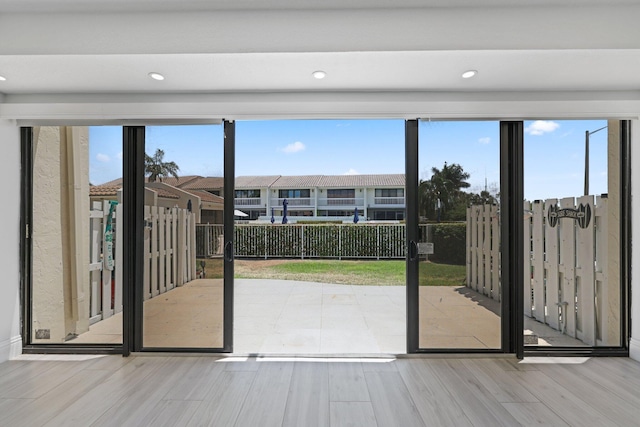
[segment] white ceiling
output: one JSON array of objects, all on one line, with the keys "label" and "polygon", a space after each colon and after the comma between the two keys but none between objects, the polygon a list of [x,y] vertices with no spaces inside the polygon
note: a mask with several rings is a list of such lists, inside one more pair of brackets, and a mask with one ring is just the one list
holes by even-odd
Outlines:
[{"label": "white ceiling", "polygon": [[[412,93],[440,94],[442,99],[481,98],[482,94],[511,93],[551,97],[559,93],[589,93],[592,99],[640,99],[640,0],[332,0],[320,1],[310,0],[0,0],[0,77],[0,116],[11,116],[7,105],[40,102],[71,102],[80,95],[85,103],[114,93],[129,103],[150,98],[210,94],[261,94]],[[166,76],[163,82],[153,81],[146,75],[153,70]],[[310,74],[318,68],[327,72],[327,78],[317,81]],[[464,80],[460,74],[469,69],[479,70],[476,78]]]}]

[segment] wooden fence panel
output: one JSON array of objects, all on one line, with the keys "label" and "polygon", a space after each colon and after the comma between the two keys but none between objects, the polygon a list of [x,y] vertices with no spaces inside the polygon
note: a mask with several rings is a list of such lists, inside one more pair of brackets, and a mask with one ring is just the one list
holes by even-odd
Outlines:
[{"label": "wooden fence panel", "polygon": [[480,206],[472,206],[471,225],[471,250],[472,266],[471,289],[478,291],[479,287],[479,261],[478,236],[479,232]]}]

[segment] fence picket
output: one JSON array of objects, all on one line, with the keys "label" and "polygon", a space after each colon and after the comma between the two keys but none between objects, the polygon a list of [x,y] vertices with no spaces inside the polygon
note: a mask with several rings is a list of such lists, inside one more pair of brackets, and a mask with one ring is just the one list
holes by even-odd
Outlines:
[{"label": "fence picket", "polygon": [[497,205],[492,204],[490,208],[490,224],[491,222],[490,231],[491,229],[490,249],[491,285],[491,291],[490,295],[492,299],[499,301],[501,300],[500,293],[501,288],[500,281],[500,225],[498,215],[498,209]]},{"label": "fence picket", "polygon": [[158,206],[151,206],[150,212],[151,214],[151,222],[150,237],[151,241],[150,250],[150,256],[151,260],[150,269],[150,275],[151,297],[154,297],[160,294],[160,290],[158,282],[158,259],[159,255],[158,248]]},{"label": "fence picket", "polygon": [[523,226],[524,258],[523,262],[524,310],[525,317],[532,317],[533,303],[532,278],[531,247],[531,230],[533,214],[531,203],[527,201],[523,201],[523,206],[525,214],[523,218],[524,225]]},{"label": "fence picket", "polygon": [[116,207],[115,238],[115,284],[114,307],[114,312],[117,313],[122,312],[123,284],[123,235],[122,237],[123,211],[122,204],[119,203]]},{"label": "fence picket", "polygon": [[[579,280],[577,286],[577,315],[576,326],[578,338],[589,345],[595,345],[595,308],[594,245],[594,222],[592,217],[586,226],[576,228],[577,236],[576,276]],[[578,206],[594,206],[593,200],[593,196],[583,196],[577,199]]]},{"label": "fence picket", "polygon": [[491,205],[483,205],[483,221],[482,248],[483,256],[482,254],[484,274],[482,290],[484,295],[490,296],[491,292]]},{"label": "fence picket", "polygon": [[[561,287],[561,295],[562,323],[566,334],[572,337],[576,337],[576,319],[575,314],[576,308],[575,273],[575,226],[573,222],[563,221],[559,221],[558,224],[560,236],[560,257],[559,270],[562,278]],[[575,208],[575,199],[571,197],[560,199],[560,204],[561,208]]]},{"label": "fence picket", "polygon": [[605,195],[596,197],[596,204],[594,220],[596,244],[594,246],[596,250],[595,261],[596,305],[596,341],[598,345],[603,345],[603,343],[610,343],[609,330],[608,324],[610,321],[617,322],[618,318],[609,319],[611,308],[609,305],[609,290],[606,285],[608,282],[608,264],[607,266],[609,242],[608,199]]},{"label": "fence picket", "polygon": [[166,278],[166,268],[165,264],[167,255],[165,238],[166,230],[166,217],[165,208],[160,208],[158,211],[158,232],[157,236],[158,246],[157,250],[158,252],[158,284],[159,292],[163,293],[167,291]]},{"label": "fence picket", "polygon": [[[545,258],[544,267],[546,271],[546,307],[547,313],[546,320],[548,325],[557,330],[560,330],[560,324],[559,295],[560,291],[559,282],[559,248],[558,244],[559,236],[557,226],[551,226],[548,222],[545,227]],[[543,213],[547,219],[550,208],[558,203],[558,199],[546,199]]]},{"label": "fence picket", "polygon": [[543,265],[544,257],[544,243],[543,238],[544,234],[543,213],[544,211],[542,201],[536,200],[533,204],[533,216],[532,243],[532,255],[533,277],[532,281],[533,293],[533,314],[536,319],[544,324],[545,321],[544,290],[544,269]]},{"label": "fence picket", "polygon": [[107,233],[105,233],[105,227],[107,223],[109,215],[111,214],[110,205],[108,201],[103,201],[102,212],[103,210],[103,219],[101,228],[102,230],[102,253],[103,251],[102,260],[102,301],[101,305],[102,309],[102,318],[105,319],[111,317],[113,313],[111,300],[112,290],[112,270],[107,268],[107,261],[109,256],[106,252],[107,246]]}]

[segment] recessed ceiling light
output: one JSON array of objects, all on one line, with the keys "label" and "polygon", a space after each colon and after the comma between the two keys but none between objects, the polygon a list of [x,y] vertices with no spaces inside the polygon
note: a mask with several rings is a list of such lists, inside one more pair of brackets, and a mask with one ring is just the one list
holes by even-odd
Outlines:
[{"label": "recessed ceiling light", "polygon": [[466,79],[471,78],[477,75],[478,72],[475,70],[468,70],[462,74],[462,77]]},{"label": "recessed ceiling light", "polygon": [[152,79],[156,80],[161,81],[165,79],[165,78],[162,74],[155,72],[151,72],[148,74]]},{"label": "recessed ceiling light", "polygon": [[326,72],[319,70],[318,71],[314,71],[312,74],[314,78],[318,79],[322,79],[326,77]]},{"label": "recessed ceiling light", "polygon": [[0,76],[0,81],[5,81],[7,80],[6,77],[5,77],[1,75]]}]

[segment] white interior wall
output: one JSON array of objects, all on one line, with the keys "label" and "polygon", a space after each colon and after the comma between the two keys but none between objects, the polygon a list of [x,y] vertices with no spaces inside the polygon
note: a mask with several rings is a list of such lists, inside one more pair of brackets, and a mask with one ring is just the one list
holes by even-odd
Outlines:
[{"label": "white interior wall", "polygon": [[[630,357],[636,360],[640,361],[640,274],[634,274],[634,271],[640,270],[640,249],[637,248],[631,255],[631,330],[632,336],[630,342]],[[637,212],[640,212],[640,173],[634,173],[634,167],[640,167],[640,120],[633,120],[631,128],[631,182],[632,198],[631,202],[632,218],[638,218]],[[632,239],[632,250],[633,248],[633,242],[640,242],[640,227],[632,222],[631,229]]]},{"label": "white interior wall", "polygon": [[0,180],[3,184],[3,202],[0,211],[0,222],[2,229],[0,241],[0,363],[22,352],[22,345],[20,334],[19,271],[19,217],[20,195],[20,156],[19,129],[13,121],[0,120],[0,145],[2,149],[2,167],[0,167]]}]

